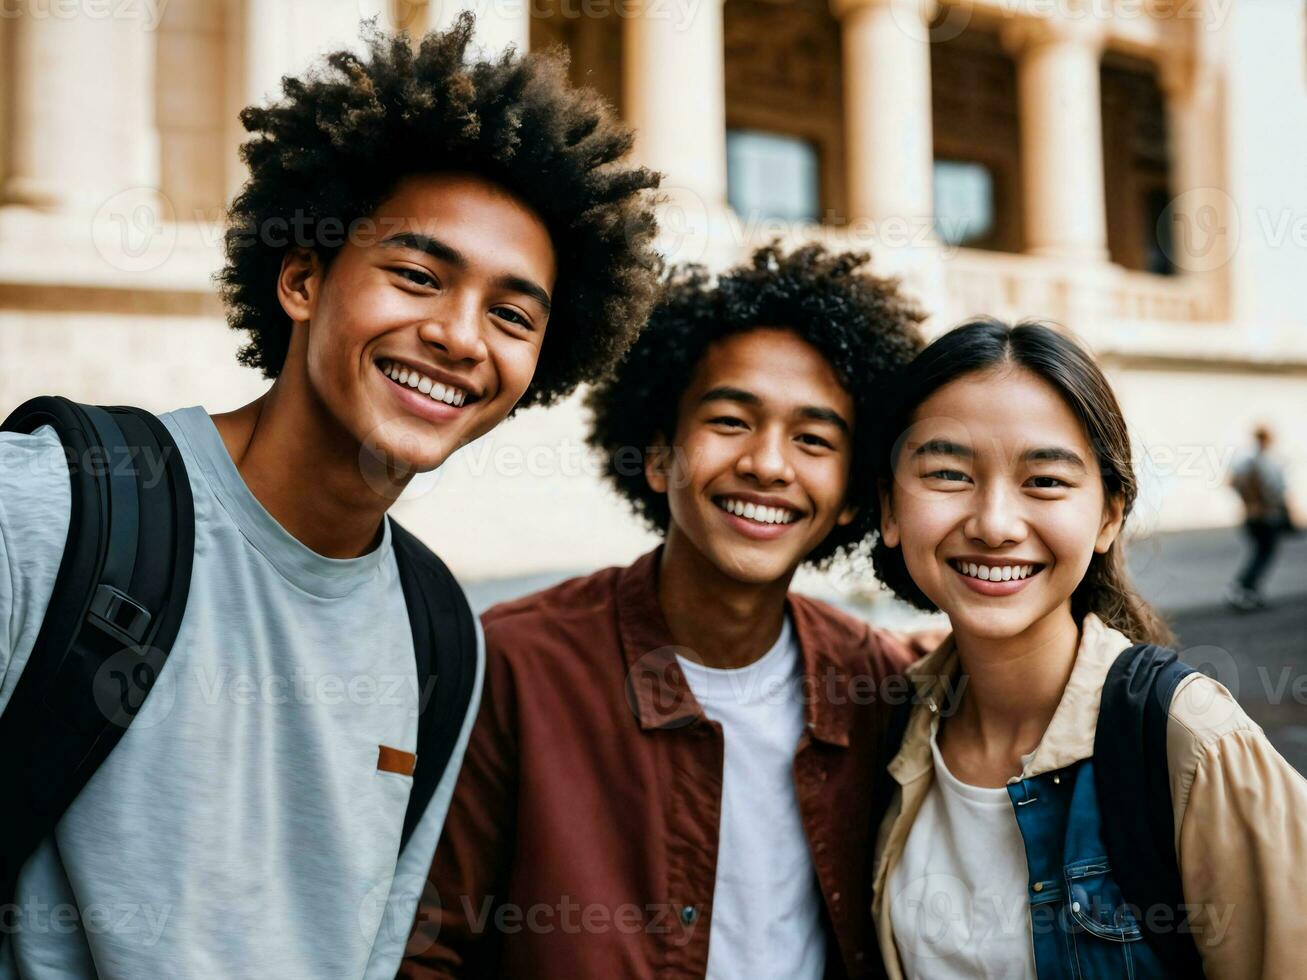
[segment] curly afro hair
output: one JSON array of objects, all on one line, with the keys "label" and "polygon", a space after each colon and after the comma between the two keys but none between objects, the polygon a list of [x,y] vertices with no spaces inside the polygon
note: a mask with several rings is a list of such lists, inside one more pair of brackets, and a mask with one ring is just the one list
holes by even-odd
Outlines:
[{"label": "curly afro hair", "polygon": [[[425,35],[416,53],[405,34],[390,35],[371,25],[366,32],[367,58],[342,50],[326,56],[326,69],[281,81],[285,97],[267,107],[245,107],[239,118],[253,137],[240,149],[251,175],[230,209],[225,266],[217,277],[231,327],[252,335],[238,359],[273,379],[283,368],[293,326],[278,302],[276,284],[285,251],[294,245],[311,246],[328,266],[349,230],[372,214],[406,175],[435,172],[473,173],[499,185],[531,208],[549,229],[559,266],[548,330],[533,383],[519,405],[548,404],[604,373],[632,343],[656,294],[660,266],[651,246],[656,229],[651,193],[661,176],[647,169],[617,163],[634,140],[596,93],[570,86],[563,52],[516,54],[510,50],[491,62],[468,59],[475,18],[464,12],[449,31]],[[288,226],[296,230],[293,242],[283,233]]]},{"label": "curly afro hair", "polygon": [[824,355],[854,400],[855,418],[849,500],[858,506],[857,518],[845,527],[837,526],[805,561],[823,567],[839,556],[850,557],[864,548],[879,523],[879,506],[872,467],[873,426],[867,423],[883,410],[883,392],[890,377],[909,363],[923,344],[918,325],[924,315],[898,292],[897,281],[874,277],[862,269],[869,256],[859,253],[831,253],[819,244],[805,245],[786,255],[775,242],[756,251],[749,262],[726,272],[714,282],[703,266],[691,265],[669,271],[646,328],[614,374],[590,391],[587,402],[593,417],[588,443],[604,455],[607,477],[651,526],[665,533],[671,517],[666,496],[650,489],[643,471],[644,454],[676,431],[679,401],[708,346],[724,337],[764,326],[786,326]]}]

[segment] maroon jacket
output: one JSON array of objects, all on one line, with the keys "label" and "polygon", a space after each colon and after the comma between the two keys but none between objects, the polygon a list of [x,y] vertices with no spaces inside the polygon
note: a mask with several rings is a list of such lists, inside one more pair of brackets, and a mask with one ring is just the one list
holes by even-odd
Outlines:
[{"label": "maroon jacket", "polygon": [[[674,644],[656,601],[657,550],[624,569],[610,568],[490,610],[484,616],[487,661],[484,696],[400,977],[470,976],[568,980],[703,977],[706,968],[716,869],[724,745],[721,727],[704,716],[676,663]],[[800,810],[825,904],[829,976],[877,975],[881,968],[870,916],[871,791],[874,757],[889,712],[882,696],[901,697],[908,688],[899,673],[914,656],[905,644],[819,602],[791,593],[788,602],[805,670],[807,726],[795,752],[794,773]]]}]

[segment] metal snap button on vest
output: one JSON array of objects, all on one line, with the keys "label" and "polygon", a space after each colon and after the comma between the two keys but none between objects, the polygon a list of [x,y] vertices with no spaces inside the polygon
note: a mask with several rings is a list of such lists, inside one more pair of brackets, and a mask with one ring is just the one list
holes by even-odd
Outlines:
[{"label": "metal snap button on vest", "polygon": [[1081,910],[1081,906],[1079,902],[1073,902],[1071,907],[1073,912],[1078,912]]},{"label": "metal snap button on vest", "polygon": [[1054,784],[1056,785],[1060,784],[1060,775],[1054,775],[1053,780]]},{"label": "metal snap button on vest", "polygon": [[1036,882],[1033,886],[1033,890],[1036,892],[1042,892],[1044,886],[1042,882]]},{"label": "metal snap button on vest", "polygon": [[687,925],[693,924],[697,920],[698,912],[696,906],[684,906],[680,915],[682,922]]}]

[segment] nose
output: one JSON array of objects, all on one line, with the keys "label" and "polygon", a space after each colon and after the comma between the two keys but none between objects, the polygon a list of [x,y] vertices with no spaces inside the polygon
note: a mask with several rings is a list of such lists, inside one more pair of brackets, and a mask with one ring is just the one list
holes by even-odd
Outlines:
[{"label": "nose", "polygon": [[991,484],[974,495],[975,508],[968,517],[962,530],[968,538],[981,543],[990,548],[997,548],[1022,541],[1026,534],[1026,523],[1019,496],[1003,485]]},{"label": "nose", "polygon": [[790,484],[795,478],[794,469],[786,453],[787,443],[785,433],[770,427],[763,427],[753,434],[737,462],[737,474],[762,486],[773,486]]},{"label": "nose", "polygon": [[483,331],[484,321],[482,306],[478,298],[470,294],[449,297],[419,328],[420,339],[426,344],[440,351],[452,361],[468,365],[485,360],[487,352]]}]

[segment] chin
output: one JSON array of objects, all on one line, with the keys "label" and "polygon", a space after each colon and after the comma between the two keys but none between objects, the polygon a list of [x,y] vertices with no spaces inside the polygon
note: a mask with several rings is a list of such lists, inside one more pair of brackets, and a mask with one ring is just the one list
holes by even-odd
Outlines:
[{"label": "chin", "polygon": [[397,468],[411,472],[427,472],[440,466],[460,446],[453,433],[440,430],[421,420],[405,418],[395,418],[381,423],[361,439],[361,445],[380,458],[390,462]]},{"label": "chin", "polygon": [[764,550],[747,546],[741,547],[733,543],[708,548],[705,553],[723,574],[740,582],[755,585],[766,585],[786,577],[792,572],[790,556],[768,553]]},{"label": "chin", "polygon": [[966,632],[977,639],[994,640],[1010,639],[1020,635],[1031,624],[1023,618],[1019,619],[1008,617],[985,617],[968,617],[962,621]]},{"label": "chin", "polygon": [[948,612],[949,618],[955,629],[960,629],[976,639],[993,640],[1003,640],[1020,636],[1036,622],[1038,618],[1027,611],[1016,609],[995,609],[985,610],[973,608],[956,612]]},{"label": "chin", "polygon": [[375,433],[362,443],[359,460],[365,480],[379,492],[388,494],[387,485],[396,480],[406,481],[414,476],[436,470],[448,459],[455,447],[446,448],[429,432],[396,432],[392,430],[381,436]]}]

